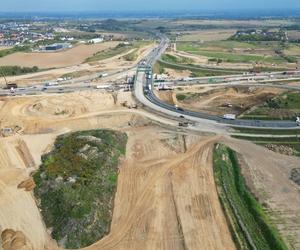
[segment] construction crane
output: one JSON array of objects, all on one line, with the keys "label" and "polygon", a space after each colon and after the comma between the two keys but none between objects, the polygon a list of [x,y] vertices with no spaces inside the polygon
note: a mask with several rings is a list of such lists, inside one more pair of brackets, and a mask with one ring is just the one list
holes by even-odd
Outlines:
[{"label": "construction crane", "polygon": [[4,88],[9,89],[12,91],[14,91],[15,88],[17,88],[17,84],[13,83],[8,83],[7,79],[6,79],[5,75],[1,69],[0,68],[0,73],[2,76],[4,78],[6,87]]},{"label": "construction crane", "polygon": [[5,81],[6,87],[7,88],[8,87],[8,83],[6,78],[2,70],[0,70],[0,72]]}]

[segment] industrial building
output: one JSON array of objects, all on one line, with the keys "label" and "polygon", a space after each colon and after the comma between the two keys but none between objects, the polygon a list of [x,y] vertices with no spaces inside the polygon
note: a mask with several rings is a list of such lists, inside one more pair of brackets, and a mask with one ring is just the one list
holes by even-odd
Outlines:
[{"label": "industrial building", "polygon": [[69,48],[70,48],[73,46],[69,43],[56,43],[54,44],[45,46],[44,49],[44,50],[49,51],[53,51]]},{"label": "industrial building", "polygon": [[95,44],[100,43],[104,41],[105,40],[101,37],[102,38],[96,38],[89,40],[89,43]]}]

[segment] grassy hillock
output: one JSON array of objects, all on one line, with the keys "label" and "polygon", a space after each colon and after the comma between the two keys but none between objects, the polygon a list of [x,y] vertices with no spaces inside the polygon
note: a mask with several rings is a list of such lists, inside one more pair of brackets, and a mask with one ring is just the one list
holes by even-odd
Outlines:
[{"label": "grassy hillock", "polygon": [[123,133],[106,130],[93,130],[66,134],[58,137],[55,142],[53,151],[42,157],[42,164],[39,170],[33,175],[37,186],[34,191],[45,222],[47,227],[52,229],[52,237],[59,242],[60,245],[67,248],[79,248],[87,246],[93,243],[101,238],[109,232],[113,208],[113,200],[117,182],[117,176],[119,160],[120,156],[124,155],[127,141],[127,135]]},{"label": "grassy hillock", "polygon": [[233,239],[238,249],[257,249],[282,250],[287,248],[268,215],[260,204],[249,191],[247,187],[244,179],[240,171],[240,167],[234,151],[223,145],[218,144],[215,148],[214,155],[214,172],[216,181],[218,188],[219,197],[229,223]]},{"label": "grassy hillock", "polygon": [[134,42],[127,44],[121,43],[116,46],[117,47],[106,49],[106,50],[95,53],[94,55],[88,58],[87,58],[85,62],[93,62],[106,59],[109,58],[119,55],[124,54],[130,51],[131,50],[135,50],[131,53],[134,53],[130,56],[126,56],[125,54],[125,60],[132,61],[133,61],[137,58],[138,54],[136,53],[138,49],[151,43],[148,41],[136,41],[138,42]]}]

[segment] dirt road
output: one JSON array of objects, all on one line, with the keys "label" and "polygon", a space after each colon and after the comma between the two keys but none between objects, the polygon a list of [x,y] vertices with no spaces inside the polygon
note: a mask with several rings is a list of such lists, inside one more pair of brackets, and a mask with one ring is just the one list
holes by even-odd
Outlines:
[{"label": "dirt road", "polygon": [[239,153],[244,161],[243,170],[252,188],[262,195],[261,201],[266,202],[275,213],[281,231],[286,239],[293,236],[295,247],[299,246],[299,188],[289,180],[289,171],[300,163],[298,158],[279,155],[251,143],[226,138],[198,136],[171,129],[167,130],[154,124],[149,120],[155,118],[154,114],[150,115],[141,110],[129,110],[121,106],[121,102],[133,102],[130,93],[119,93],[116,105],[111,94],[98,92],[83,92],[74,94],[32,97],[20,97],[0,100],[0,128],[18,125],[22,129],[13,135],[0,138],[0,232],[5,240],[2,245],[12,247],[9,249],[52,250],[60,249],[50,237],[30,190],[33,186],[29,175],[40,165],[40,156],[50,150],[57,135],[75,130],[108,128],[126,132],[129,138],[125,157],[120,166],[111,230],[108,235],[84,250],[105,249],[227,249],[235,249],[219,202],[213,177],[212,162],[212,154],[213,144],[218,141],[224,142]]}]

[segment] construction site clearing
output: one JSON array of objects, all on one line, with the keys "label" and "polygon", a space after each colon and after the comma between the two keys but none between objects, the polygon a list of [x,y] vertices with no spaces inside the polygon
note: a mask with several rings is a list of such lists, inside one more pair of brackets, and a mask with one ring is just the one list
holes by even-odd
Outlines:
[{"label": "construction site clearing", "polygon": [[85,249],[185,249],[236,249],[219,200],[213,175],[212,154],[215,143],[223,143],[237,151],[242,163],[242,171],[252,191],[262,203],[266,204],[285,240],[292,242],[293,246],[299,246],[299,202],[298,187],[289,178],[292,170],[300,163],[299,158],[280,155],[252,143],[223,136],[204,133],[186,133],[184,128],[178,128],[178,122],[149,113],[139,108],[129,92],[105,93],[91,90],[61,95],[56,95],[4,98],[0,102],[0,122],[2,131],[8,133],[0,139],[0,219],[2,249],[36,249],[62,249],[50,236],[50,231],[46,228],[31,191],[35,185],[31,176],[41,163],[41,155],[51,151],[55,138],[59,135],[74,131],[106,128],[124,132],[128,135],[128,140],[125,158],[120,165],[111,226],[109,234]]}]

